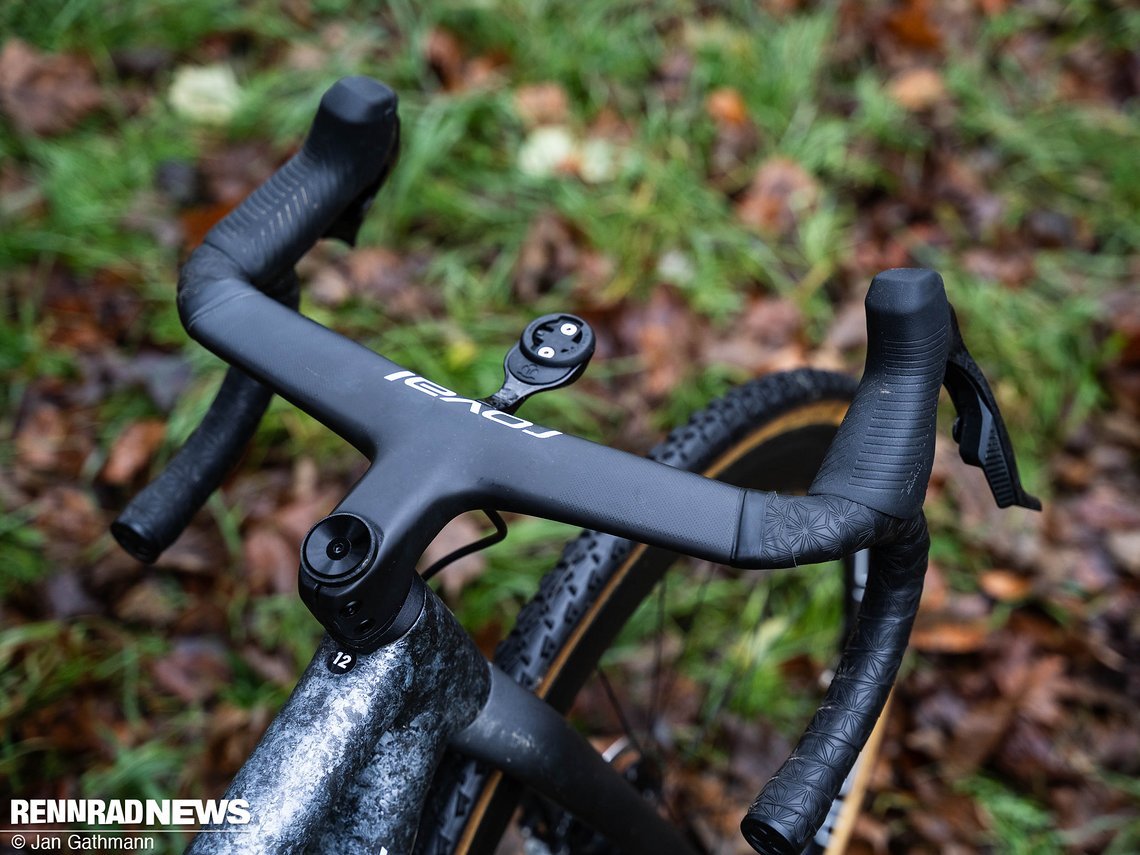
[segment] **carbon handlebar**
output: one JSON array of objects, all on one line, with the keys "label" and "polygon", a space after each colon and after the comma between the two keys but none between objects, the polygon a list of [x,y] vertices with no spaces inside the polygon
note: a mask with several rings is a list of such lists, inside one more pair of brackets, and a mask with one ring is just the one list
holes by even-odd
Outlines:
[{"label": "carbon handlebar", "polygon": [[[353,531],[353,559],[343,566],[316,566],[302,548],[301,596],[332,636],[349,649],[371,650],[388,640],[408,599],[416,560],[434,536],[459,512],[481,508],[515,511],[578,524],[737,567],[785,567],[835,558],[870,547],[870,576],[861,611],[825,701],[795,751],[756,799],[741,828],[758,852],[799,853],[818,828],[882,710],[902,658],[919,601],[929,542],[921,509],[933,461],[936,406],[956,329],[939,274],[926,270],[892,270],[875,277],[866,300],[870,343],[865,376],[807,497],[795,498],[740,489],[551,430],[434,383],[310,321],[266,293],[322,235],[352,240],[365,208],[394,160],[398,138],[395,95],[367,78],[347,78],[326,92],[306,144],[295,157],[210,232],[183,269],[179,281],[179,313],[190,335],[239,369],[316,417],[369,456],[373,465],[333,514],[312,530]],[[188,446],[156,495],[143,494],[117,523],[116,536],[139,557],[155,556],[219,482],[255,427],[261,411],[252,405],[224,431],[205,423],[206,441]],[[168,487],[190,471],[196,487],[185,496]],[[163,520],[162,525],[139,525],[148,513]],[[156,497],[166,508],[150,510]]]},{"label": "carbon handlebar", "polygon": [[[351,244],[364,213],[394,159],[398,144],[397,98],[389,89],[365,77],[342,79],[324,95],[303,149],[209,233],[182,272],[179,284],[179,309],[187,326],[202,296],[201,289],[231,278],[245,280],[292,310],[298,308],[299,288],[293,265],[322,236],[338,237]],[[273,390],[233,366],[200,425],[158,478],[132,500],[112,525],[112,532],[124,549],[138,560],[151,563],[174,542],[206,499],[219,487],[253,435],[270,402]]]}]

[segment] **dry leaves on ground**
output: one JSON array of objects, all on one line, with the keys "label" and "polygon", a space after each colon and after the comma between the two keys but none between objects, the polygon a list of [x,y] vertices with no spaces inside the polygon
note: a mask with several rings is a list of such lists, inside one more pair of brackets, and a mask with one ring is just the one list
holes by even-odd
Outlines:
[{"label": "dry leaves on ground", "polygon": [[101,105],[103,101],[102,91],[96,82],[93,68],[87,59],[71,54],[44,54],[19,39],[8,39],[0,51],[0,108],[23,133],[45,136],[60,134],[71,129]]}]

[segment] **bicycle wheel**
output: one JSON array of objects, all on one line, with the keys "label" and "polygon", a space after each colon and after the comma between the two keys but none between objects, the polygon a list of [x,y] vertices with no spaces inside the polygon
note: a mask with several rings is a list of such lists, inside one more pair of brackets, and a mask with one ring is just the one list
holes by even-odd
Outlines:
[{"label": "bicycle wheel", "polygon": [[[706,852],[751,852],[736,827],[748,803],[782,758],[771,751],[771,768],[750,776],[731,764],[742,738],[756,742],[756,716],[772,706],[764,691],[772,682],[772,660],[812,669],[802,651],[824,647],[837,653],[861,596],[865,570],[858,555],[821,577],[820,568],[798,568],[778,575],[733,570],[596,532],[583,532],[564,552],[495,654],[495,661],[509,676],[576,720],[598,748]],[[742,486],[789,493],[804,492],[811,481],[856,387],[849,377],[805,368],[763,378],[738,387],[697,414],[648,455],[656,460]],[[482,765],[450,754],[437,773],[415,850],[422,855],[494,853],[513,816],[529,841],[527,852],[597,855],[611,851],[605,841],[573,818]],[[843,852],[866,789],[869,768],[881,734],[882,720],[810,850]],[[820,695],[808,690],[786,717],[800,724],[806,721]],[[795,637],[783,640],[778,629],[792,629]],[[832,596],[820,595],[820,587],[831,586]],[[779,738],[777,750],[791,747]]]}]

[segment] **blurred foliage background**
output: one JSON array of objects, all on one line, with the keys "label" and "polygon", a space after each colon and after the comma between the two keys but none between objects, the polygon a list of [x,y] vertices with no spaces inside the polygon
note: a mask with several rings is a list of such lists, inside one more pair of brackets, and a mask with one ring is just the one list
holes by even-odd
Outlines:
[{"label": "blurred foliage background", "polygon": [[[343,74],[373,74],[401,95],[401,161],[376,202],[356,249],[323,244],[302,263],[306,313],[447,386],[483,396],[498,387],[502,355],[532,316],[561,309],[583,313],[597,328],[600,349],[585,381],[527,405],[528,418],[641,452],[734,381],[802,364],[858,370],[865,341],[861,300],[876,271],[917,264],[941,270],[974,354],[990,376],[1014,438],[1027,487],[1047,500],[1044,515],[994,512],[980,475],[941,452],[930,494],[935,553],[924,608],[857,843],[865,851],[1134,851],[1139,848],[1140,696],[1140,256],[1140,13],[1127,2],[970,0],[881,2],[449,2],[47,0],[0,6],[0,306],[0,790],[25,797],[203,797],[219,793],[286,695],[320,633],[295,595],[296,544],[362,470],[363,461],[309,418],[276,401],[238,470],[157,566],[136,565],[113,546],[106,525],[196,426],[220,380],[222,365],[183,335],[172,301],[177,265],[213,223],[297,149],[322,91]],[[444,573],[442,592],[488,651],[556,555],[562,526],[516,519],[509,541]],[[790,740],[811,708],[807,701],[766,721]],[[463,518],[445,533],[435,558],[479,533]],[[822,669],[828,650],[807,650]]]}]

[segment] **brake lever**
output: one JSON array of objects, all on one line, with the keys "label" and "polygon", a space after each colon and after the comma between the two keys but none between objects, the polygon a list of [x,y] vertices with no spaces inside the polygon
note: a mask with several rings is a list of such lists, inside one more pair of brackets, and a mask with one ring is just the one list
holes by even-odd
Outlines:
[{"label": "brake lever", "polygon": [[957,413],[952,430],[953,439],[958,443],[960,456],[967,463],[982,469],[998,507],[1003,508],[1015,505],[1038,511],[1042,508],[1040,500],[1026,492],[1022,487],[1012,445],[997,403],[985,377],[965,346],[955,312],[951,306],[951,340],[944,381]]}]

